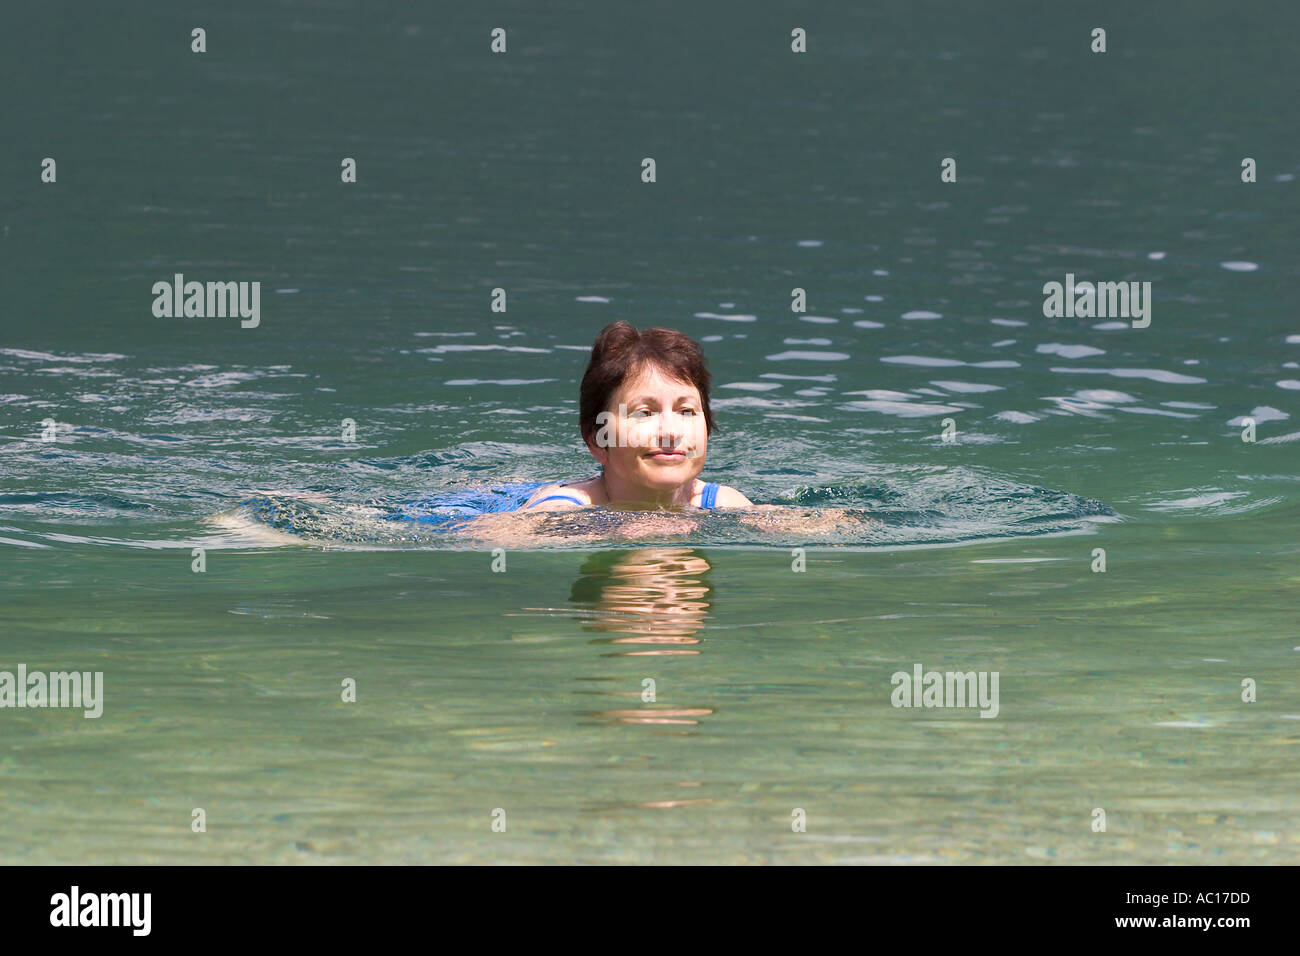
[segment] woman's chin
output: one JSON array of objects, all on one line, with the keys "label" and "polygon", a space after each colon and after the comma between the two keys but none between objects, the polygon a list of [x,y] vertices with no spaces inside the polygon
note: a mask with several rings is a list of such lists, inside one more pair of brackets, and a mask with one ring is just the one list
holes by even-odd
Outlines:
[{"label": "woman's chin", "polygon": [[693,480],[698,469],[693,469],[690,462],[683,462],[675,464],[668,464],[650,465],[641,472],[641,484],[648,488],[658,490],[674,490],[680,487],[685,483]]}]

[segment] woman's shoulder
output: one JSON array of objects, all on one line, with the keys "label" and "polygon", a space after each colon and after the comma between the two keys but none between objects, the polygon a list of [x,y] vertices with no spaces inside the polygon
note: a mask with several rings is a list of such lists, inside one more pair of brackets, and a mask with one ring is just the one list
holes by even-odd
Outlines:
[{"label": "woman's shoulder", "polygon": [[520,506],[520,510],[528,509],[543,510],[562,510],[568,508],[589,506],[593,503],[591,497],[584,487],[585,482],[576,482],[571,484],[559,483],[547,484],[535,490],[525,502]]},{"label": "woman's shoulder", "polygon": [[742,493],[736,489],[729,486],[719,484],[715,500],[715,508],[737,508],[752,507],[753,503]]}]

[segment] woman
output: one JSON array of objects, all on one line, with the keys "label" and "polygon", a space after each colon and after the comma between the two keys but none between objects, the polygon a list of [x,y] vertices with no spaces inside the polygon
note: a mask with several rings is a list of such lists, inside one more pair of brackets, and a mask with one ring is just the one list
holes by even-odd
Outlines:
[{"label": "woman", "polygon": [[579,427],[586,445],[602,469],[598,476],[522,490],[516,504],[470,519],[457,527],[457,532],[502,544],[526,546],[535,542],[546,512],[598,508],[616,512],[637,512],[586,530],[566,529],[565,540],[598,542],[614,538],[631,539],[689,534],[700,527],[690,513],[699,509],[740,509],[738,520],[766,532],[825,533],[860,522],[839,509],[808,510],[755,504],[735,488],[700,480],[714,423],[709,403],[710,377],[700,345],[682,333],[660,327],[639,331],[623,320],[606,326],[596,339],[580,388]]},{"label": "woman", "polygon": [[[804,509],[755,504],[732,487],[700,480],[714,423],[709,402],[710,377],[700,345],[680,332],[656,327],[642,331],[621,320],[605,327],[597,337],[580,389],[579,427],[586,445],[603,470],[597,476],[566,483],[527,482],[482,489],[444,491],[393,513],[361,508],[363,515],[441,525],[452,533],[518,547],[550,541],[555,519],[543,512],[607,509],[605,513],[563,527],[564,541],[574,543],[684,535],[699,530],[698,510],[739,509],[738,521],[767,532],[824,533],[861,524],[864,519],[839,509]],[[277,509],[274,501],[249,499],[278,525],[294,531],[293,509]],[[255,494],[328,503],[330,498],[315,493],[278,491]]]},{"label": "woman", "polygon": [[680,332],[657,327],[640,332],[621,320],[605,327],[596,339],[580,389],[579,427],[588,449],[602,468],[601,474],[581,481],[547,485],[535,491],[520,510],[564,510],[594,506],[620,510],[754,507],[748,498],[734,488],[698,480],[707,456],[708,437],[714,425],[709,403],[710,377],[700,345]]}]

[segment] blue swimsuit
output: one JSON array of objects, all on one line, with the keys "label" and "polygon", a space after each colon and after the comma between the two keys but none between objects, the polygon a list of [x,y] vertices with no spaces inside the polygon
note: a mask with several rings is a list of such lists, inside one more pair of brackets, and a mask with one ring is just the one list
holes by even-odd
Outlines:
[{"label": "blue swimsuit", "polygon": [[[704,485],[701,496],[701,509],[711,509],[715,507],[719,484],[710,482]],[[553,500],[567,500],[585,507],[585,503],[574,497],[560,494],[556,494],[540,499],[532,504],[538,504]]]},{"label": "blue swimsuit", "polygon": [[[526,482],[495,486],[490,488],[442,491],[408,504],[387,516],[388,520],[416,521],[424,524],[445,525],[467,520],[482,514],[510,512],[520,510],[532,494],[551,482]],[[719,485],[715,483],[706,483],[701,493],[701,508],[715,509]],[[584,503],[573,496],[558,494],[548,496],[535,503],[556,499],[569,501],[585,507]]]}]

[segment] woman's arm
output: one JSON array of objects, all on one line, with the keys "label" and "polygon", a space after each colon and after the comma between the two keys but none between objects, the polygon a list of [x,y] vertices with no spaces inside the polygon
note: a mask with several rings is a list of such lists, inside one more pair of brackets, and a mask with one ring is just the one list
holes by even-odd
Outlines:
[{"label": "woman's arm", "polygon": [[802,508],[795,506],[767,505],[752,505],[737,516],[737,520],[756,529],[769,532],[806,532],[819,533],[860,530],[864,523],[871,523],[872,519],[859,515],[851,515],[848,510],[837,508]]},{"label": "woman's arm", "polygon": [[607,542],[611,540],[635,540],[650,537],[668,537],[687,534],[698,530],[699,522],[687,514],[656,512],[597,512],[601,516],[590,531],[580,530],[571,523],[557,527],[556,522],[561,516],[547,513],[547,505],[538,508],[505,513],[478,515],[453,529],[460,535],[507,547],[525,547],[555,543],[558,539],[567,542]]}]

